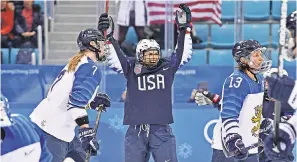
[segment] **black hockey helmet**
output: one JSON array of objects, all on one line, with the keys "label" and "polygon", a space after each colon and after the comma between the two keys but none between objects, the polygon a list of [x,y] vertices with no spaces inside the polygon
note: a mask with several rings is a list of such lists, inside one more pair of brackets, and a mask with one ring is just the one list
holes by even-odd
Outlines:
[{"label": "black hockey helmet", "polygon": [[297,11],[294,11],[287,16],[286,21],[286,29],[287,27],[286,40],[285,47],[286,51],[284,53],[284,58],[289,61],[291,61],[295,59],[296,57],[296,50],[294,54],[294,50],[296,49],[296,27],[297,15]]},{"label": "black hockey helmet", "polygon": [[[96,29],[90,28],[83,30],[79,33],[77,40],[77,44],[80,50],[81,51],[88,50],[92,51],[96,53],[97,60],[101,60],[101,58],[99,56],[100,52],[101,54],[100,47],[100,42],[104,42],[105,41],[104,34],[100,31]],[[93,42],[95,43],[90,43]]]},{"label": "black hockey helmet", "polygon": [[[232,53],[234,59],[241,68],[249,68],[247,69],[252,70],[253,73],[264,72],[270,69],[272,64],[271,56],[268,54],[266,48],[261,46],[261,45],[258,41],[250,39],[250,40],[239,41],[233,46]],[[261,50],[262,55],[264,60],[262,63],[260,68],[258,69],[253,69],[250,64],[246,64],[242,62],[241,61],[242,56],[244,58],[249,62],[250,62],[250,56],[255,50]]]}]

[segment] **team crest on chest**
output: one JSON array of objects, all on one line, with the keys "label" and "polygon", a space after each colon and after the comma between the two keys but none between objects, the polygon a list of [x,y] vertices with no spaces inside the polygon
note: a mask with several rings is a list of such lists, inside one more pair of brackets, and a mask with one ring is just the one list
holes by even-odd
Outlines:
[{"label": "team crest on chest", "polygon": [[136,64],[134,68],[134,72],[136,75],[140,74],[142,69],[142,65],[140,64]]},{"label": "team crest on chest", "polygon": [[262,109],[262,105],[259,105],[254,108],[255,110],[255,114],[252,118],[252,120],[251,118],[252,123],[256,123],[256,126],[253,127],[251,131],[252,135],[252,136],[257,137],[258,137],[260,128],[261,121]]}]

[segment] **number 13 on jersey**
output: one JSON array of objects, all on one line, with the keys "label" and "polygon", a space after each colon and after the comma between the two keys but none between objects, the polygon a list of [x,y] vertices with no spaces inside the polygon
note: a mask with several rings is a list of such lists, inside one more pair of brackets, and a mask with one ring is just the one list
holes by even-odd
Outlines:
[{"label": "number 13 on jersey", "polygon": [[235,77],[237,78],[230,77],[230,83],[229,88],[236,87],[234,88],[239,88],[243,79],[240,77]]}]

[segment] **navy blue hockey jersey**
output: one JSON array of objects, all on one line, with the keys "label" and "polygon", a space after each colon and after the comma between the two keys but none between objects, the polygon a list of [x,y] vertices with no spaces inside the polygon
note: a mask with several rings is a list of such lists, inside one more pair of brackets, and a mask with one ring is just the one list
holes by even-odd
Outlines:
[{"label": "navy blue hockey jersey", "polygon": [[190,35],[183,31],[181,31],[178,37],[177,45],[175,51],[169,58],[161,58],[161,62],[158,67],[152,70],[149,70],[137,62],[135,58],[129,58],[124,55],[119,46],[116,40],[111,40],[111,45],[109,45],[110,50],[110,54],[107,59],[111,68],[119,73],[123,73],[127,81],[127,90],[124,114],[124,124],[128,125],[149,124],[169,124],[173,123],[171,91],[175,73],[180,67],[190,60],[192,52],[192,41]]}]

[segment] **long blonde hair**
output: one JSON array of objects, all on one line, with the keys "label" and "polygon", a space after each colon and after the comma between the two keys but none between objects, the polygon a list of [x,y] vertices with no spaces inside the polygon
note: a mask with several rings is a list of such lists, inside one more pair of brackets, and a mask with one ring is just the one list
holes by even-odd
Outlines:
[{"label": "long blonde hair", "polygon": [[76,55],[73,56],[69,62],[67,72],[74,72],[77,66],[81,59],[84,55],[84,52],[83,51],[79,51]]}]

